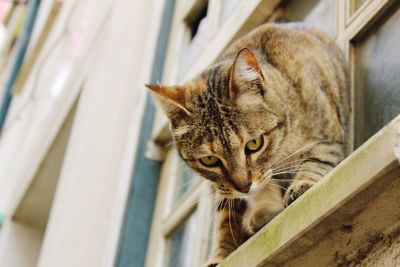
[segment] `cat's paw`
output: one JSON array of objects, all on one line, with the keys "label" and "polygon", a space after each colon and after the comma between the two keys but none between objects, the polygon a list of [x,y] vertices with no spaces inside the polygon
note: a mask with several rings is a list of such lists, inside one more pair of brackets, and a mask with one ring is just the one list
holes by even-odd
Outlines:
[{"label": "cat's paw", "polygon": [[248,234],[253,235],[257,232],[264,226],[283,209],[282,205],[275,205],[272,210],[272,207],[265,207],[261,208],[243,216],[243,222],[242,224],[244,229]]},{"label": "cat's paw", "polygon": [[243,227],[246,232],[251,235],[253,235],[261,229],[272,217],[270,218],[265,218],[261,215],[263,214],[254,214],[251,216],[247,216],[243,221]]},{"label": "cat's paw", "polygon": [[302,195],[310,188],[315,184],[315,182],[307,181],[303,181],[295,180],[290,186],[287,190],[285,194],[284,199],[285,207],[289,206],[289,205]]},{"label": "cat's paw", "polygon": [[208,260],[202,267],[216,267],[221,261],[222,260],[216,259],[210,259],[212,260]]}]

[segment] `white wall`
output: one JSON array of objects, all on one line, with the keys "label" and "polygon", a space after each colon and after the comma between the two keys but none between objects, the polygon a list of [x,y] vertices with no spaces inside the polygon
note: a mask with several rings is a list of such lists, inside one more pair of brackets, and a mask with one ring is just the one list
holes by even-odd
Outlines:
[{"label": "white wall", "polygon": [[[145,91],[143,84],[148,80],[158,25],[152,25],[148,19],[158,12],[151,1],[142,1],[122,0],[115,3],[108,22],[105,27],[95,59],[83,87],[56,195],[44,241],[39,263],[40,267],[67,266],[112,266],[116,246],[118,241],[119,227],[129,183],[136,139],[140,125],[140,121],[143,110]],[[159,20],[155,16],[153,23]]]},{"label": "white wall", "polygon": [[[5,212],[7,219],[1,231],[0,263],[11,248],[15,255],[26,252],[23,243],[9,242],[19,235],[28,236],[22,231],[13,231],[20,226],[11,219],[34,178],[68,113],[79,96],[78,104],[50,216],[42,243],[43,232],[31,250],[32,254],[40,254],[38,266],[113,266],[132,169],[146,92],[143,84],[149,81],[159,24],[161,19],[164,0],[70,0],[64,2],[59,18],[44,50],[55,49],[50,53],[45,53],[42,70],[37,77],[30,77],[21,96],[15,99],[6,131],[0,140],[0,211]],[[58,96],[51,92],[64,70],[66,65],[70,70]],[[16,267],[37,265],[32,261],[27,265],[15,261],[2,266]],[[43,1],[47,9],[51,0]],[[28,231],[35,231],[31,226]],[[33,90],[35,98],[31,99]]]},{"label": "white wall", "polygon": [[36,264],[40,251],[41,244],[43,236],[43,230],[18,222],[14,222],[12,223],[5,223],[5,226],[0,231],[3,231],[0,242],[0,266],[7,266],[12,267],[16,266],[21,267],[29,267],[36,266]]}]

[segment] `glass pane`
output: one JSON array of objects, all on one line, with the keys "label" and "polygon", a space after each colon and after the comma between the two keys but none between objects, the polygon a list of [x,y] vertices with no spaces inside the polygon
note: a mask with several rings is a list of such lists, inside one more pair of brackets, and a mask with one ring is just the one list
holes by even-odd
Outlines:
[{"label": "glass pane", "polygon": [[352,12],[356,12],[360,6],[361,6],[366,2],[369,0],[351,0],[353,1]]},{"label": "glass pane", "polygon": [[182,41],[182,52],[179,65],[178,79],[182,79],[188,70],[196,60],[199,56],[203,50],[209,37],[208,33],[209,29],[209,17],[207,16],[208,8],[208,1],[199,1],[199,6],[194,9],[185,19],[186,31]]},{"label": "glass pane", "polygon": [[197,178],[196,174],[186,165],[187,164],[180,159],[179,158],[177,176],[178,174],[175,190],[175,202],[177,202],[187,191]]},{"label": "glass pane", "polygon": [[399,44],[400,40],[400,4],[397,4],[391,9],[390,14],[385,14],[386,21],[382,21],[379,25],[366,35],[364,39],[359,41],[355,46],[356,51],[355,58],[355,136],[355,146],[360,145],[397,115],[400,113],[400,77],[399,73],[400,67],[400,48]]},{"label": "glass pane", "polygon": [[193,266],[193,259],[195,247],[195,242],[194,242],[198,225],[198,215],[196,210],[186,221],[185,223],[180,226],[175,231],[170,237],[168,241],[168,245],[169,249],[168,267],[182,267]]},{"label": "glass pane", "polygon": [[336,0],[312,0],[308,1],[294,0],[291,1],[287,1],[283,6],[285,13],[286,18],[292,21],[303,21],[307,24],[315,27],[324,31],[330,35],[331,37],[335,37],[336,33]]}]

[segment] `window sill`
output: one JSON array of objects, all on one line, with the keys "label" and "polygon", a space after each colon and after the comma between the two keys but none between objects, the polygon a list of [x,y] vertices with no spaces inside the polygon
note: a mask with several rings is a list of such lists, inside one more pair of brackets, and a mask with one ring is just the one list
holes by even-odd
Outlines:
[{"label": "window sill", "polygon": [[400,233],[400,193],[400,166],[395,156],[394,149],[397,144],[400,125],[400,115],[371,138],[305,194],[277,216],[267,225],[234,252],[218,266],[316,266],[333,266],[342,265],[346,266],[361,262],[381,244],[390,241]]}]

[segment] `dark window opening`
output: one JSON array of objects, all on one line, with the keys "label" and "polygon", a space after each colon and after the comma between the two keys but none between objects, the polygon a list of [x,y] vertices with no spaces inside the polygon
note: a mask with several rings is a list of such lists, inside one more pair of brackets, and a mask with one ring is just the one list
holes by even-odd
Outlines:
[{"label": "dark window opening", "polygon": [[199,28],[201,21],[206,17],[208,8],[208,0],[199,0],[193,7],[192,9],[186,17],[185,22],[190,32],[190,39],[192,40],[196,34]]}]

